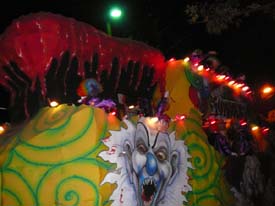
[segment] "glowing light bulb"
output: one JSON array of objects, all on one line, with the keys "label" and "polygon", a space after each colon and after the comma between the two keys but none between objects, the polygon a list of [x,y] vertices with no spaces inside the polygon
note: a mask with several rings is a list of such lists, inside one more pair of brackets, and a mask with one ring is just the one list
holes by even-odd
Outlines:
[{"label": "glowing light bulb", "polygon": [[155,123],[159,120],[158,117],[152,117],[150,120],[151,123]]},{"label": "glowing light bulb", "polygon": [[5,128],[2,126],[0,126],[0,134],[3,134],[5,132]]},{"label": "glowing light bulb", "polygon": [[180,120],[184,120],[186,118],[185,115],[181,115],[180,118]]},{"label": "glowing light bulb", "polygon": [[216,123],[216,122],[217,121],[213,120],[209,123],[212,125]]},{"label": "glowing light bulb", "polygon": [[274,87],[273,87],[269,85],[264,85],[260,91],[261,98],[266,99],[267,99],[271,98],[274,94],[275,92]]},{"label": "glowing light bulb", "polygon": [[247,122],[243,121],[241,121],[240,124],[242,126],[246,126],[247,124]]},{"label": "glowing light bulb", "polygon": [[255,131],[259,129],[259,127],[258,126],[254,126],[250,129],[253,131]]},{"label": "glowing light bulb", "polygon": [[197,70],[200,71],[201,71],[205,68],[203,67],[205,66],[202,65],[198,66]]},{"label": "glowing light bulb", "polygon": [[234,80],[230,80],[232,81],[228,82],[229,87],[230,86],[234,84],[236,82]]},{"label": "glowing light bulb", "polygon": [[127,108],[132,109],[136,108],[135,107],[134,105],[131,105]]},{"label": "glowing light bulb", "polygon": [[218,80],[222,80],[227,76],[223,75],[216,75],[216,77]]},{"label": "glowing light bulb", "polygon": [[55,101],[51,101],[50,104],[51,107],[56,107],[60,104],[59,103]]},{"label": "glowing light bulb", "polygon": [[241,88],[242,86],[242,84],[237,83],[233,85],[235,86],[234,87],[237,89]]},{"label": "glowing light bulb", "polygon": [[191,58],[188,57],[184,58],[183,62],[184,60],[184,63],[186,63],[190,61],[190,59]]},{"label": "glowing light bulb", "polygon": [[181,121],[179,120],[183,120],[187,117],[184,115],[176,115],[175,119],[176,117],[176,120]]},{"label": "glowing light bulb", "polygon": [[249,88],[248,86],[244,86],[242,89],[243,92],[244,90],[244,92],[250,89]]},{"label": "glowing light bulb", "polygon": [[173,58],[171,58],[167,61],[172,62],[176,60],[177,59]]},{"label": "glowing light bulb", "polygon": [[231,78],[229,76],[225,76],[225,80],[229,80]]},{"label": "glowing light bulb", "polygon": [[272,92],[273,90],[273,88],[268,86],[264,87],[266,88],[263,88],[262,92],[265,94],[268,94]]},{"label": "glowing light bulb", "polygon": [[263,134],[267,134],[269,132],[269,128],[263,128],[262,131]]}]

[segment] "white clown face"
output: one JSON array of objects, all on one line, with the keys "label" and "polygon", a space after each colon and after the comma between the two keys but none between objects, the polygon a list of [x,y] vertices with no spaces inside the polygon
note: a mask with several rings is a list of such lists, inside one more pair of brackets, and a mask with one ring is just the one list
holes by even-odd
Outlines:
[{"label": "white clown face", "polygon": [[132,124],[129,120],[124,120],[127,127],[117,131],[111,131],[111,136],[103,142],[109,149],[100,153],[100,156],[106,161],[116,164],[116,169],[109,172],[105,177],[101,184],[108,183],[117,184],[117,188],[113,192],[110,198],[113,201],[112,206],[165,206],[167,205],[180,206],[187,200],[183,194],[193,190],[188,183],[188,179],[187,172],[188,168],[192,168],[191,164],[188,160],[189,156],[187,148],[182,140],[176,140],[175,132],[169,133],[166,132],[167,125],[163,125],[161,121],[150,121],[155,118],[146,117],[148,118],[141,117],[136,125]]},{"label": "white clown face", "polygon": [[137,125],[137,129],[134,138],[134,148],[132,152],[132,170],[133,180],[137,194],[138,202],[140,206],[149,206],[157,205],[159,201],[163,198],[165,194],[165,190],[169,181],[172,177],[175,171],[173,162],[178,158],[171,152],[171,145],[168,132],[161,132],[157,131],[153,132],[147,127],[145,123],[139,122]]}]

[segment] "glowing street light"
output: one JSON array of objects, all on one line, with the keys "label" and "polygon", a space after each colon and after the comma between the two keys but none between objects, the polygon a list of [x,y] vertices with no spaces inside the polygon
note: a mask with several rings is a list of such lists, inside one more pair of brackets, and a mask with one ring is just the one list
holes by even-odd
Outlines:
[{"label": "glowing street light", "polygon": [[123,14],[122,10],[118,7],[112,7],[109,11],[109,13],[106,25],[107,27],[107,34],[111,36],[112,36],[111,22],[109,21],[114,20],[119,20],[123,15]]},{"label": "glowing street light", "polygon": [[114,18],[115,19],[120,18],[122,14],[122,11],[118,8],[112,8],[110,11],[110,17]]}]

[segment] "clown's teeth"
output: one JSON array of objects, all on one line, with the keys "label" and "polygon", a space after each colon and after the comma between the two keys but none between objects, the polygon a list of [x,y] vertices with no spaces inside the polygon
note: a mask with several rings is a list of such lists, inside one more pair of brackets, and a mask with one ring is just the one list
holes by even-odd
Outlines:
[{"label": "clown's teeth", "polygon": [[148,185],[154,185],[156,188],[156,184],[153,179],[149,178],[148,178],[144,180],[142,184],[143,186]]}]

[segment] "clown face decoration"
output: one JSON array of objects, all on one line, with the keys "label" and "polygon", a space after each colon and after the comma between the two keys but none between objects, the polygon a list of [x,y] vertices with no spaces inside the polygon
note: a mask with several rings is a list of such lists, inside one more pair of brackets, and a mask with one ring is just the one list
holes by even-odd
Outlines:
[{"label": "clown face decoration", "polygon": [[131,170],[129,175],[133,176],[134,183],[138,199],[138,205],[155,205],[163,198],[165,193],[165,189],[170,180],[172,181],[177,169],[176,166],[178,155],[177,153],[171,150],[171,145],[169,135],[170,134],[162,132],[154,131],[150,131],[144,122],[138,122],[136,132],[134,138],[134,148],[132,152],[131,157],[132,158],[127,161],[131,161]]},{"label": "clown face decoration", "polygon": [[186,148],[182,141],[176,141],[173,133],[170,134],[162,129],[162,123],[158,121],[153,121],[153,118],[141,118],[136,125],[126,121],[128,128],[120,130],[120,136],[118,131],[112,131],[112,136],[103,142],[110,148],[99,155],[105,159],[117,164],[117,170],[112,172],[107,175],[102,183],[108,182],[112,182],[118,185],[112,196],[115,205],[127,205],[146,206],[167,205],[167,203],[175,205],[181,205],[185,198],[181,193],[191,190],[187,182],[188,178],[186,174],[187,168],[191,166],[187,159],[189,157],[186,151]]}]

